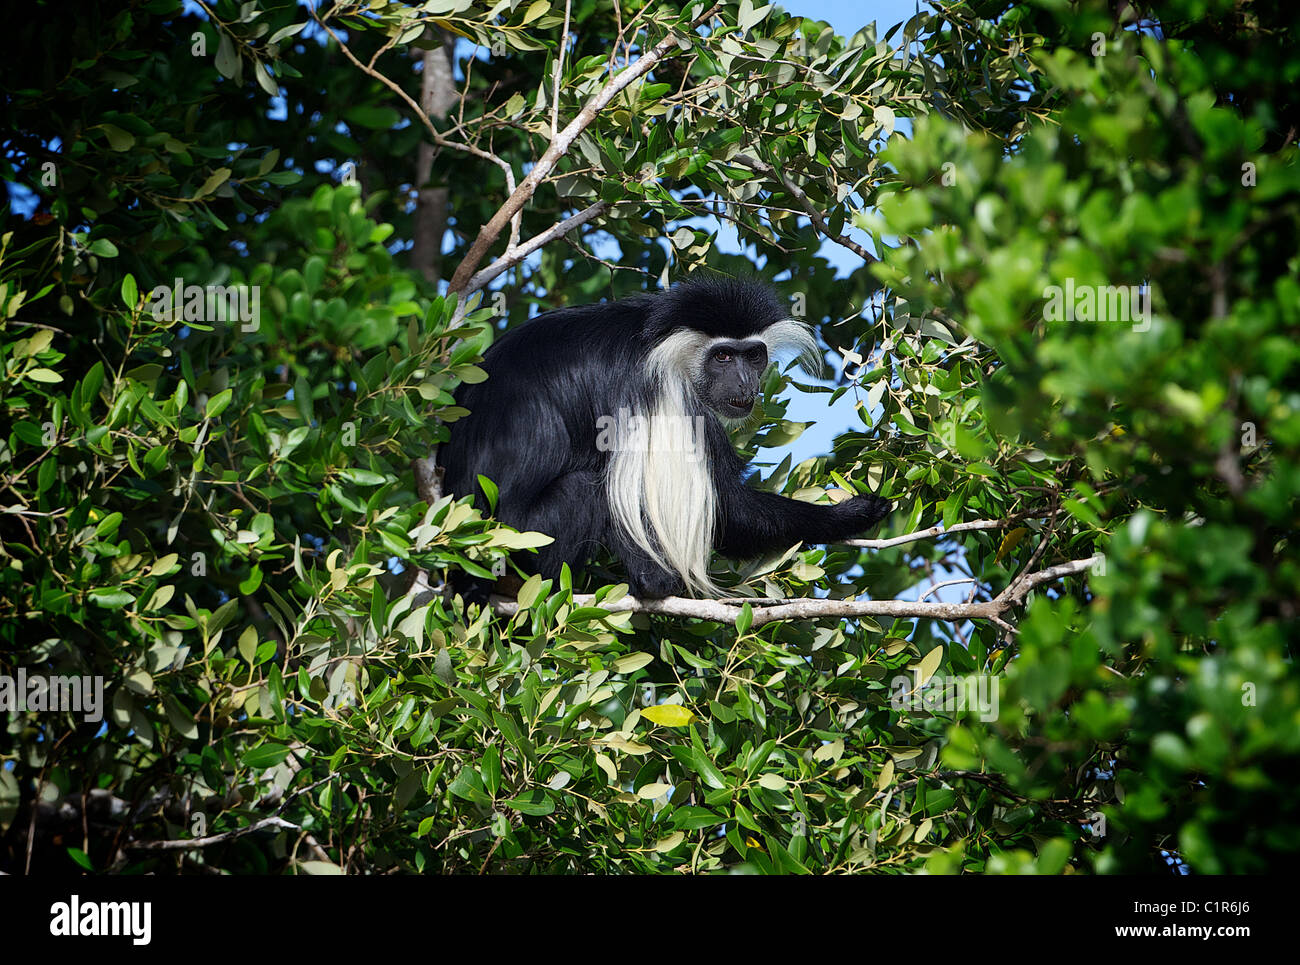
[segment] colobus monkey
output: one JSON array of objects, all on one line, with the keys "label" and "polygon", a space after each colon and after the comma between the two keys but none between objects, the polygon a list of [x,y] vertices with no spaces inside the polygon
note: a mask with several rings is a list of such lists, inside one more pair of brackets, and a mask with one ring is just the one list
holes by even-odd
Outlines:
[{"label": "colobus monkey", "polygon": [[891,507],[887,499],[861,494],[834,505],[813,505],[746,487],[746,463],[737,455],[723,426],[749,418],[769,359],[782,352],[797,355],[815,372],[821,356],[810,328],[789,318],[780,298],[763,284],[721,277],[690,280],[669,291],[545,313],[504,335],[484,353],[485,382],[460,385],[455,400],[472,413],[451,425],[451,439],[438,452],[446,490],[458,497],[473,494],[481,509],[487,508],[475,478],[481,474],[499,486],[497,518],[523,531],[539,531],[555,538],[534,561],[543,577],[556,578],[564,561],[576,570],[603,544],[622,560],[634,595],[658,598],[679,593],[718,594],[707,573],[712,549],[741,559],[802,542],[829,542],[863,532],[884,517]]}]

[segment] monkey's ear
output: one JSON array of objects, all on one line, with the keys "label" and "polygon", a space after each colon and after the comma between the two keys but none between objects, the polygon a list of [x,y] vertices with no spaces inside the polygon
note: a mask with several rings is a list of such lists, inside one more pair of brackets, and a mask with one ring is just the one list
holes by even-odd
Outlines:
[{"label": "monkey's ear", "polygon": [[787,318],[776,322],[764,329],[760,336],[767,346],[770,357],[796,357],[804,371],[815,377],[820,377],[824,374],[825,366],[821,350],[815,334],[809,325],[791,318]]}]

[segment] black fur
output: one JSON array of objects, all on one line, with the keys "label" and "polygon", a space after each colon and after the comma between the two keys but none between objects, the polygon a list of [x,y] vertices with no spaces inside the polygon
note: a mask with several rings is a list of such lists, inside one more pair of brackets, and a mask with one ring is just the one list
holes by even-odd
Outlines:
[{"label": "black fur", "polygon": [[[451,440],[440,449],[438,461],[445,468],[444,489],[458,497],[473,493],[480,508],[487,509],[475,477],[481,473],[499,486],[496,517],[520,530],[546,532],[555,542],[541,549],[533,565],[543,576],[554,579],[565,561],[576,570],[603,544],[624,562],[633,594],[655,597],[680,593],[682,579],[625,537],[612,521],[603,485],[609,453],[597,449],[597,420],[625,408],[645,412],[657,388],[644,377],[644,359],[656,343],[677,328],[693,328],[715,338],[746,339],[789,315],[782,301],[766,285],[715,276],[685,283],[670,291],[548,312],[505,334],[487,350],[482,366],[489,376],[487,382],[461,385],[455,399],[472,414],[451,425]],[[743,484],[748,466],[736,453],[722,424],[705,406],[693,400],[690,412],[704,415],[712,476],[721,509],[713,546],[726,555],[743,558],[800,542],[829,542],[862,532],[886,516],[891,504],[876,496],[858,496],[836,505],[813,505],[754,490]]]}]

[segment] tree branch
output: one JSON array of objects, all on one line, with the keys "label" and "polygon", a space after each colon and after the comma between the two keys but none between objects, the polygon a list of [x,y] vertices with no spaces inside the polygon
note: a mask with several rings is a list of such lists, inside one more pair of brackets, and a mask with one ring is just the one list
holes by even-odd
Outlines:
[{"label": "tree branch", "polygon": [[[848,618],[877,616],[932,619],[955,622],[985,618],[1014,632],[1001,618],[1002,614],[1020,602],[1031,589],[1041,584],[1087,570],[1094,562],[1093,557],[1060,564],[1030,575],[992,600],[975,603],[931,603],[904,601],[801,599],[753,607],[752,630],[773,622],[799,619]],[[610,602],[597,603],[593,594],[574,594],[573,601],[576,606],[599,606],[611,612],[628,611],[659,615],[691,618],[734,624],[742,611],[742,606],[711,599],[695,599],[676,597],[642,600],[629,596]],[[496,596],[490,598],[494,610],[503,615],[512,615],[519,610],[515,601]]]},{"label": "tree branch", "polygon": [[292,830],[300,830],[299,826],[281,818],[272,816],[259,820],[246,827],[200,838],[152,841],[129,843],[127,847],[133,850],[146,850],[167,851],[190,850],[202,848],[232,840],[268,827],[274,827]]},{"label": "tree branch", "polygon": [[[435,145],[423,141],[418,145],[414,184],[417,200],[412,237],[411,263],[430,283],[436,283],[442,276],[442,241],[448,223],[449,191],[446,186],[436,187],[429,186],[435,155]],[[457,98],[451,59],[454,37],[449,31],[442,30],[442,46],[422,52],[422,68],[420,107],[423,113],[432,119],[445,121]]]},{"label": "tree branch", "polygon": [[788,175],[759,159],[746,155],[736,155],[732,160],[780,182],[808,215],[814,226],[821,235],[857,254],[869,264],[878,260],[875,255],[846,235],[836,234],[831,231],[822,214],[807,195]]},{"label": "tree branch", "polygon": [[612,206],[609,202],[599,201],[565,220],[554,225],[524,242],[511,247],[488,266],[474,274],[467,282],[459,304],[464,305],[469,296],[483,288],[502,273],[520,262],[534,251],[548,243],[565,235],[571,230],[597,218]]},{"label": "tree branch", "polygon": [[1039,513],[1027,512],[1014,515],[1002,520],[978,520],[961,523],[945,528],[940,525],[900,536],[882,539],[852,539],[837,541],[838,544],[861,548],[882,549],[918,541],[932,537],[952,534],[965,531],[991,530],[1005,528],[1018,523],[1027,518],[1043,518]]},{"label": "tree branch", "polygon": [[[498,156],[475,146],[451,140],[439,132],[426,112],[397,84],[372,67],[362,63],[323,20],[313,8],[309,8],[314,19],[333,39],[347,58],[360,70],[383,84],[403,100],[425,127],[435,144],[450,149],[460,151],[490,162],[501,168],[505,176],[507,193],[512,197],[517,193],[514,172],[510,164]],[[517,211],[509,218],[512,228],[512,241],[519,236],[522,213]]]},{"label": "tree branch", "polygon": [[[528,174],[498,211],[480,231],[452,278],[448,288],[450,293],[464,293],[476,269],[510,220],[520,214],[523,207],[576,139],[595,119],[614,97],[657,64],[678,41],[676,35],[671,33],[615,77],[593,96],[572,121],[556,136]],[[712,18],[722,6],[718,3],[693,20],[692,29]]]}]

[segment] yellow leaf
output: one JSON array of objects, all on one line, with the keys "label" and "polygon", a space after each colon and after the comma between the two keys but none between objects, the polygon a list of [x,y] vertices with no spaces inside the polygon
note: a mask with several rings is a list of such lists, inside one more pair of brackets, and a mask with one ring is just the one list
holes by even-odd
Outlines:
[{"label": "yellow leaf", "polygon": [[686,726],[696,719],[696,715],[692,711],[680,705],[674,704],[663,704],[641,709],[641,715],[652,722],[663,726],[682,727]]},{"label": "yellow leaf", "polygon": [[648,753],[653,749],[649,746],[640,742],[625,740],[621,738],[611,736],[603,739],[602,743],[609,747],[634,755],[643,755]]},{"label": "yellow leaf", "polygon": [[637,792],[639,797],[644,800],[653,800],[662,796],[672,790],[672,785],[664,783],[653,783],[644,786]]},{"label": "yellow leaf", "polygon": [[995,562],[999,562],[1019,544],[1028,531],[1026,527],[1017,527],[1009,532],[1003,539],[995,556]]},{"label": "yellow leaf", "polygon": [[22,358],[37,354],[48,348],[52,340],[53,332],[49,330],[39,330],[36,334],[17,343],[14,350],[14,358]]},{"label": "yellow leaf", "polygon": [[745,840],[747,847],[753,848],[761,851],[765,851],[764,847],[752,836],[747,836]]},{"label": "yellow leaf", "polygon": [[539,596],[541,589],[542,579],[539,574],[532,574],[520,589],[517,595],[517,602],[520,610],[526,610],[532,606]]}]

